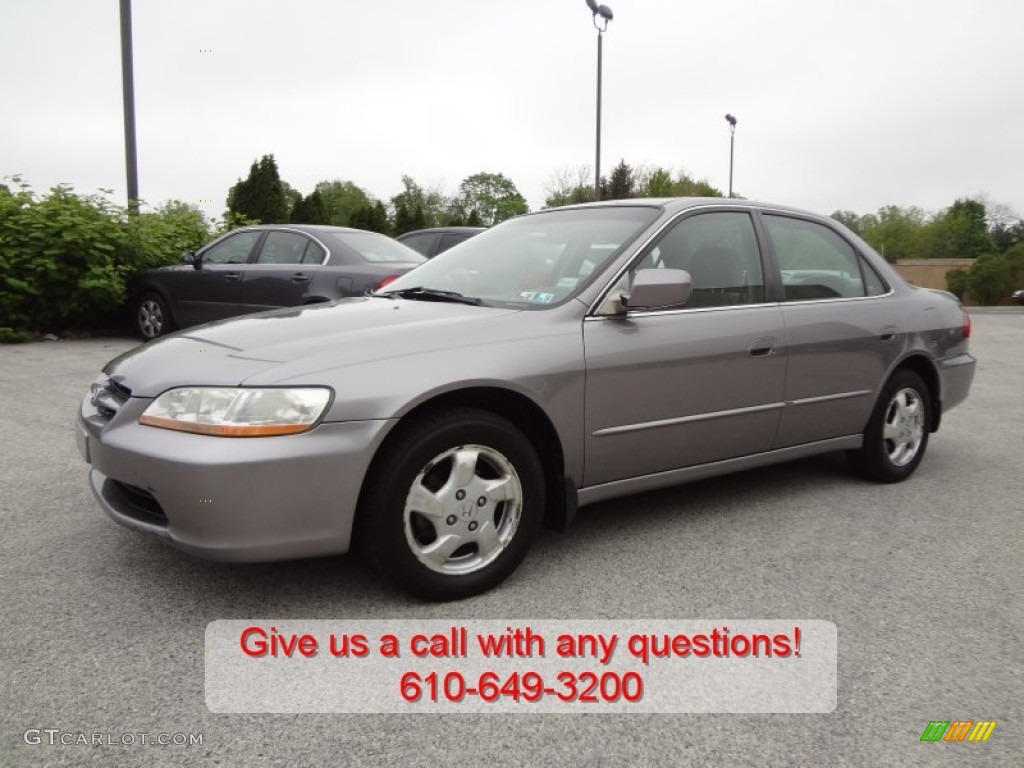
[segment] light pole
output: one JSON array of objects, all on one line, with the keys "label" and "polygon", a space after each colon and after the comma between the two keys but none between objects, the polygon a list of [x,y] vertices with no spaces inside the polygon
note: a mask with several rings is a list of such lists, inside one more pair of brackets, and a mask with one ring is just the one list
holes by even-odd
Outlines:
[{"label": "light pole", "polygon": [[607,29],[608,23],[613,19],[613,13],[607,5],[600,5],[594,0],[585,0],[593,15],[593,23],[598,32],[597,43],[597,88],[596,111],[596,138],[594,196],[595,201],[600,200],[600,156],[601,132],[602,82],[602,52],[603,34]]},{"label": "light pole", "polygon": [[730,152],[729,175],[729,184],[728,197],[733,198],[733,172],[734,150],[734,141],[737,119],[731,114],[726,114],[725,118],[730,127]]},{"label": "light pole", "polygon": [[120,15],[124,127],[127,180],[127,197],[129,213],[137,213],[139,202],[134,95],[131,10],[131,0],[120,0]]}]

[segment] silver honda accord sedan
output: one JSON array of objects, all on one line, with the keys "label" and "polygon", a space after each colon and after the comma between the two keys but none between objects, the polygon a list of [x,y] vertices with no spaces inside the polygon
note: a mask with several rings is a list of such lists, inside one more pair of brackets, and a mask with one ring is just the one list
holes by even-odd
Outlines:
[{"label": "silver honda accord sedan", "polygon": [[375,293],[307,307],[271,311],[197,327],[149,342],[108,363],[82,402],[76,431],[98,503],[117,523],[162,537],[187,552],[220,560],[261,561],[343,553],[357,545],[397,586],[429,600],[459,599],[492,588],[518,567],[543,524],[564,530],[581,504],[826,452],[845,450],[855,471],[876,482],[897,482],[913,474],[945,412],[966,399],[976,364],[969,352],[970,318],[952,294],[910,286],[864,242],[834,220],[775,205],[722,199],[622,200],[549,210],[512,219],[419,266]]}]

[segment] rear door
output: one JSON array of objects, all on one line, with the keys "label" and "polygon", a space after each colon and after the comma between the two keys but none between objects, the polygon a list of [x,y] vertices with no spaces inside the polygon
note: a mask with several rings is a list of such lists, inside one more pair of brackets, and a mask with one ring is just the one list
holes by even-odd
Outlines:
[{"label": "rear door", "polygon": [[764,212],[761,217],[781,276],[789,365],[785,397],[787,406],[783,414],[776,447],[784,447],[862,433],[886,372],[899,355],[906,338],[896,303],[889,300],[889,287],[851,243],[837,231],[820,222],[790,214]]},{"label": "rear door", "polygon": [[240,311],[248,313],[274,308],[304,304],[309,295],[310,287],[317,275],[326,256],[325,248],[304,233],[294,230],[271,230],[263,241],[253,263],[246,268],[239,295]]}]

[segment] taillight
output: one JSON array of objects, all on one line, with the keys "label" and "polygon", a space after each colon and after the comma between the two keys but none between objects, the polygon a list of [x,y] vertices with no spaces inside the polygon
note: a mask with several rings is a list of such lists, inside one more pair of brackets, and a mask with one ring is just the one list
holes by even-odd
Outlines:
[{"label": "taillight", "polygon": [[966,309],[962,308],[963,320],[963,325],[962,329],[963,333],[963,338],[966,339],[970,338],[972,325],[970,316]]},{"label": "taillight", "polygon": [[389,284],[397,279],[400,275],[395,274],[384,277],[374,288],[374,292],[379,291]]}]

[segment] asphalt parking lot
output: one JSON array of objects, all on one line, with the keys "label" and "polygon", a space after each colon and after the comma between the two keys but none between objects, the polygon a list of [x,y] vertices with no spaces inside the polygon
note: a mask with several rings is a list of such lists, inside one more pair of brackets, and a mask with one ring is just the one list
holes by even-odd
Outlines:
[{"label": "asphalt parking lot", "polygon": [[[840,457],[824,457],[610,502],[582,509],[568,535],[546,531],[525,563],[502,587],[481,597],[448,605],[422,605],[381,584],[359,559],[343,557],[265,565],[225,565],[196,560],[110,522],[93,501],[73,439],[73,418],[78,402],[103,363],[136,343],[126,338],[0,346],[0,518],[0,568],[4,618],[0,640],[0,766],[228,765],[718,765],[741,766],[1021,765],[1024,608],[1024,311],[975,312],[972,351],[980,360],[971,398],[947,415],[918,472],[904,484],[877,487],[851,477]],[[838,708],[831,714],[562,715],[291,715],[210,713],[204,702],[204,630],[210,620],[248,618],[309,619],[826,619],[839,627]],[[202,733],[201,746],[26,744],[28,729],[54,729],[70,733]],[[922,743],[919,738],[930,720],[997,720],[986,743]]]}]

